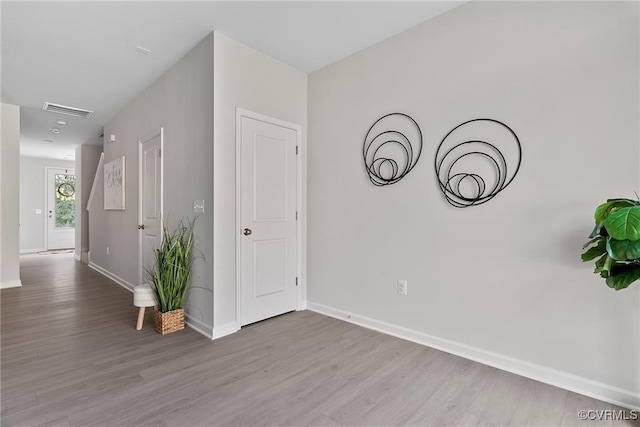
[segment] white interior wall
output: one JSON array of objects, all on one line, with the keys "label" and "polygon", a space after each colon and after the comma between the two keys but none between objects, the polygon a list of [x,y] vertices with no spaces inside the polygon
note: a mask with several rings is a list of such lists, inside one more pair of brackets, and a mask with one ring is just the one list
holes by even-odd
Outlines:
[{"label": "white interior wall", "polygon": [[236,222],[236,108],[241,108],[300,125],[302,129],[302,155],[306,157],[307,93],[307,75],[302,71],[295,69],[219,33],[214,33],[215,46],[214,51],[214,174],[213,179],[214,207],[214,267],[214,335],[218,336],[235,331],[240,327],[236,322],[236,236],[240,229]]},{"label": "white interior wall", "polygon": [[[164,166],[164,222],[172,229],[180,219],[194,218],[193,200],[205,200],[205,214],[199,214],[195,229],[198,249],[203,256],[195,261],[192,277],[192,287],[185,308],[190,322],[210,331],[212,327],[212,245],[213,212],[212,208],[213,104],[213,35],[209,35],[105,125],[104,156],[105,164],[124,154],[126,165],[126,202],[124,211],[104,211],[103,182],[99,183],[89,212],[91,265],[131,289],[138,281],[138,142],[160,128],[164,128],[164,147],[162,155]],[[110,134],[115,135],[115,142],[107,142]]]},{"label": "white interior wall", "polygon": [[20,108],[15,105],[1,103],[0,108],[0,180],[1,184],[0,203],[0,288],[21,286],[19,267],[19,178],[20,172],[19,151],[20,129]]},{"label": "white interior wall", "polygon": [[81,259],[82,253],[89,251],[89,229],[87,205],[88,198],[90,194],[99,160],[103,147],[95,145],[84,144],[77,147],[75,151],[76,187],[76,211],[75,254],[76,259]]},{"label": "white interior wall", "polygon": [[[310,307],[343,318],[348,315],[364,323],[477,356],[524,373],[579,389],[630,405],[640,406],[640,284],[618,293],[606,287],[603,280],[592,273],[593,264],[580,262],[581,247],[592,228],[594,208],[609,197],[633,197],[639,187],[639,87],[638,4],[633,2],[472,2],[309,75],[309,147],[308,298]],[[437,146],[446,133],[459,123],[479,116],[502,120],[515,130],[523,143],[523,165],[513,184],[486,205],[457,210],[446,203],[436,183],[433,161]],[[362,160],[362,142],[369,126],[381,115],[398,111],[412,115],[422,127],[425,144],[420,163],[403,181],[385,188],[374,187],[368,180]],[[408,280],[408,296],[396,294],[396,280]]]},{"label": "white interior wall", "polygon": [[[105,135],[117,135],[114,143],[104,142],[105,163],[120,155],[126,155],[126,211],[103,211],[102,190],[101,182],[94,196],[98,201],[89,213],[91,259],[93,266],[130,288],[137,283],[137,232],[126,231],[137,227],[137,140],[161,126],[165,128],[165,149],[163,155],[165,166],[165,218],[173,219],[192,216],[193,199],[205,199],[205,212],[198,221],[196,231],[204,259],[196,262],[194,280],[187,312],[193,325],[208,334],[217,335],[236,330],[235,235],[235,116],[237,106],[301,125],[303,129],[303,148],[306,141],[307,78],[306,74],[216,32],[202,42],[182,60],[114,117],[105,127]],[[106,247],[110,247],[110,254],[106,255]]]},{"label": "white interior wall", "polygon": [[[71,161],[20,156],[20,253],[36,252],[46,250],[45,243],[45,237],[46,227],[45,220],[47,216],[46,183],[45,167],[56,167],[74,169],[76,164]],[[36,210],[40,211],[39,215]]]}]

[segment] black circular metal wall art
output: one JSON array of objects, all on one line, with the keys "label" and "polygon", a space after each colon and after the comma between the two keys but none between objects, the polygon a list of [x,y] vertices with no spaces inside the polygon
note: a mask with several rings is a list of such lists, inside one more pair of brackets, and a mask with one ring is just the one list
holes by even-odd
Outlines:
[{"label": "black circular metal wall art", "polygon": [[[443,139],[439,145],[435,157],[435,170],[440,189],[450,205],[459,208],[463,208],[480,205],[489,201],[511,184],[520,168],[522,157],[522,149],[520,141],[515,132],[507,125],[497,120],[485,118],[479,118],[467,121],[453,128]],[[463,130],[472,124],[481,124],[486,132],[490,134],[490,138],[462,137],[460,141],[453,136],[458,131],[464,134]],[[495,175],[491,176],[486,174],[490,170],[495,170]],[[507,156],[500,148],[506,151],[511,155]]]},{"label": "black circular metal wall art", "polygon": [[363,144],[363,158],[366,170],[370,180],[375,186],[384,186],[394,184],[406,176],[416,165],[421,155],[423,139],[421,129],[415,120],[406,114],[397,112],[384,115],[371,125],[365,137]]}]

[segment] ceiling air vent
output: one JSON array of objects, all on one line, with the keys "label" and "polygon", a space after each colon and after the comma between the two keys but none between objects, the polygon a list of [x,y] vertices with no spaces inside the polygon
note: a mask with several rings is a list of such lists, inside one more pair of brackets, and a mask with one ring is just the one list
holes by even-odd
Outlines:
[{"label": "ceiling air vent", "polygon": [[86,110],[81,109],[73,107],[65,106],[48,102],[44,102],[42,110],[62,114],[85,118],[89,118],[93,115],[94,111]]}]

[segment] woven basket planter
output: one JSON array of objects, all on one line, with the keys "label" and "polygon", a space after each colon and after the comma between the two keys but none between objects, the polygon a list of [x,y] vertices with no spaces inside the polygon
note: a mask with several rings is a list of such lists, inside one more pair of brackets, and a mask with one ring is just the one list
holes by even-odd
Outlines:
[{"label": "woven basket planter", "polygon": [[164,335],[178,331],[184,329],[184,309],[180,308],[175,310],[163,313],[157,310],[154,313],[154,325],[157,332]]}]

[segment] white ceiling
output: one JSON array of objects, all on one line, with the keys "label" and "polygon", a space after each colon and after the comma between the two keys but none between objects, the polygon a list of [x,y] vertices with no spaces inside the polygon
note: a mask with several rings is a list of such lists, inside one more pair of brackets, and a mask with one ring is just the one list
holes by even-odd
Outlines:
[{"label": "white ceiling", "polygon": [[[132,2],[30,2],[0,1],[1,25],[1,101],[21,106],[21,155],[56,158],[73,155],[76,146],[91,140],[98,144],[103,125],[131,100],[212,31],[218,31],[306,72],[312,72],[457,6],[464,1],[359,2],[168,2],[154,1]],[[91,119],[83,119],[41,111],[44,101],[96,111]],[[143,55],[135,51],[137,45],[151,50],[151,54]],[[53,126],[62,129],[58,136],[51,133]],[[55,124],[60,119],[69,122],[65,127]],[[47,138],[55,143],[43,143]]]}]

